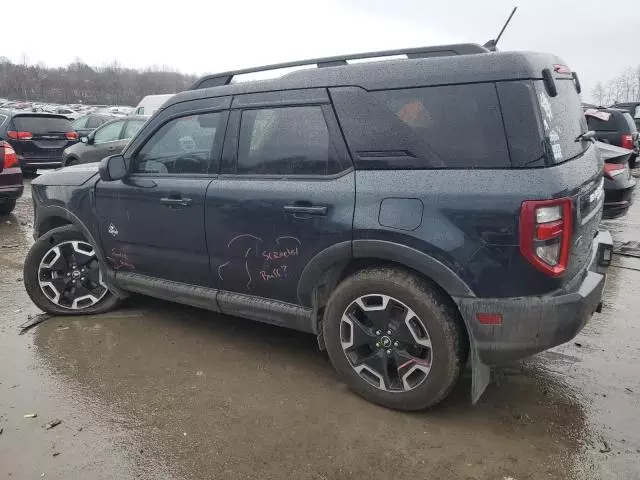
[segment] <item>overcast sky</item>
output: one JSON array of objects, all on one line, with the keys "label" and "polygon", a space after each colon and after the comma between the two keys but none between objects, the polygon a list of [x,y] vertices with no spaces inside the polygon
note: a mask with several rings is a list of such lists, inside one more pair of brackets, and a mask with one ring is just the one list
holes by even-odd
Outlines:
[{"label": "overcast sky", "polygon": [[[615,0],[607,2],[590,0],[456,0],[452,2],[425,0],[324,0],[320,1],[236,0],[232,2],[187,0],[173,1],[122,0],[73,2],[65,7],[59,2],[48,0],[29,0],[26,15],[4,17],[2,23],[3,39],[0,54],[17,63],[26,55],[31,63],[43,62],[49,66],[67,65],[77,57],[92,65],[100,66],[117,59],[123,66],[139,68],[154,65],[166,65],[186,73],[200,74],[283,61],[354,52],[461,42],[483,43],[496,36],[512,7],[516,5],[520,8],[498,45],[501,50],[527,50],[551,52],[563,58],[571,68],[578,72],[588,94],[597,80],[609,80],[627,67],[640,65],[640,2],[636,0]],[[74,14],[67,6],[74,5]]]}]

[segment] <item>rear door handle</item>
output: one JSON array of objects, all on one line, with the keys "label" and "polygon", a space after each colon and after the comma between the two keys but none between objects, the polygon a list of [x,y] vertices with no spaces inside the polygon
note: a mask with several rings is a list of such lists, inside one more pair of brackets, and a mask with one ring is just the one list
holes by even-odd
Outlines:
[{"label": "rear door handle", "polygon": [[116,147],[108,147],[107,150],[110,151],[115,151],[116,149]]},{"label": "rear door handle", "polygon": [[160,203],[171,207],[175,207],[179,206],[186,207],[191,205],[192,201],[190,198],[174,198],[164,197],[160,199]]},{"label": "rear door handle", "polygon": [[327,206],[305,205],[285,205],[284,208],[285,212],[290,213],[298,214],[317,215],[323,216],[327,215]]}]

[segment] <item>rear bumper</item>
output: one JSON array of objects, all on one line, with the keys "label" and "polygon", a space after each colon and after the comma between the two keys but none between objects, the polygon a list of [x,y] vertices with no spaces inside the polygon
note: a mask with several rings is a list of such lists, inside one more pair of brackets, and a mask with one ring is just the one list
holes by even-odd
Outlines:
[{"label": "rear bumper", "polygon": [[603,218],[615,218],[626,213],[634,201],[634,191],[636,184],[636,180],[632,178],[627,182],[618,185],[616,184],[611,184],[609,188],[605,188],[605,199],[603,213]]},{"label": "rear bumper", "polygon": [[5,168],[0,174],[0,199],[13,198],[17,198],[21,196],[23,192],[23,178],[22,171],[17,167],[11,167],[9,168]]},{"label": "rear bumper", "polygon": [[[460,310],[471,330],[479,358],[486,365],[499,365],[532,355],[568,341],[575,337],[598,308],[600,304],[605,284],[606,269],[610,261],[613,245],[609,232],[598,232],[594,240],[592,259],[587,269],[580,274],[580,279],[572,285],[569,291],[562,291],[555,294],[535,297],[501,298],[492,299],[482,298],[456,298]],[[488,325],[480,323],[476,318],[479,313],[502,314],[502,323],[498,325]]]},{"label": "rear bumper", "polygon": [[55,157],[57,158],[20,158],[20,164],[22,169],[32,170],[39,169],[58,168],[62,166],[62,158]]}]

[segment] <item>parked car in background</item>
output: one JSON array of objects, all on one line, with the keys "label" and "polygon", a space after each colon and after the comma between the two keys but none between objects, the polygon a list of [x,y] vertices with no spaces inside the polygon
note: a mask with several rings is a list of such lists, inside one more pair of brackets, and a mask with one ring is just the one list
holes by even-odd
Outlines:
[{"label": "parked car in background", "polygon": [[601,142],[624,148],[632,151],[629,162],[631,166],[635,165],[636,158],[640,153],[640,136],[635,123],[628,111],[616,108],[588,108],[584,110],[589,130],[595,131],[595,139]]},{"label": "parked car in background", "polygon": [[[315,335],[342,379],[356,394],[391,409],[414,410],[433,406],[449,395],[468,359],[471,363],[473,400],[477,400],[490,379],[490,366],[509,363],[571,340],[600,306],[613,247],[610,233],[599,229],[603,202],[603,163],[587,132],[575,75],[554,55],[526,52],[491,52],[478,45],[453,45],[293,62],[277,66],[282,69],[303,64],[334,66],[302,69],[276,79],[233,83],[238,71],[203,77],[192,89],[170,98],[119,155],[109,155],[98,165],[83,165],[44,174],[32,183],[36,240],[23,263],[26,292],[40,309],[56,315],[83,315],[107,312],[131,291],[295,329]],[[401,55],[409,58],[349,65],[346,60]]]},{"label": "parked car in background", "polygon": [[114,118],[112,115],[102,114],[90,114],[78,118],[71,123],[74,129],[79,135],[80,137],[87,136],[92,132],[103,124],[110,120]]},{"label": "parked car in background", "polygon": [[[6,215],[15,209],[16,201],[23,193],[23,176],[17,156],[16,152],[8,142],[0,140],[0,215]],[[4,115],[0,115],[0,124],[3,120]]]},{"label": "parked car in background", "polygon": [[170,98],[175,94],[163,94],[161,95],[149,95],[144,97],[139,103],[134,111],[134,115],[138,115],[151,116],[156,111]]},{"label": "parked car in background", "polygon": [[630,150],[601,142],[596,142],[600,155],[604,161],[604,176],[603,183],[605,196],[604,203],[603,218],[616,218],[625,214],[633,203],[634,190],[636,185],[636,180],[631,174],[629,166],[629,159],[633,153]]},{"label": "parked car in background", "polygon": [[57,107],[54,111],[53,113],[57,113],[58,114],[63,115],[72,120],[73,120],[77,118],[82,115],[81,114],[67,107]]},{"label": "parked car in background", "polygon": [[87,136],[81,137],[79,142],[63,151],[63,155],[62,166],[68,166],[78,164],[97,162],[107,156],[120,153],[130,140],[142,127],[148,118],[145,117],[126,117],[111,120],[105,123]]},{"label": "parked car in background", "polygon": [[63,115],[44,113],[22,112],[0,110],[0,115],[7,117],[0,127],[0,139],[9,142],[17,154],[20,165],[23,171],[34,171],[38,169],[57,168],[62,165],[62,156],[64,149],[78,142],[79,135],[74,131],[70,120]]},{"label": "parked car in background", "polygon": [[611,106],[610,108],[622,109],[628,111],[634,120],[637,128],[640,129],[640,102],[627,102],[623,103],[617,103]]}]

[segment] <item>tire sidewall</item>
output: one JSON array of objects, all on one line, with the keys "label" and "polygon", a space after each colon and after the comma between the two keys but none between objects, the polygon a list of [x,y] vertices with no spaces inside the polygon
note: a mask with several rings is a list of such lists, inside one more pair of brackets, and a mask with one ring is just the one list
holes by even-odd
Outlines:
[{"label": "tire sidewall", "polygon": [[[55,245],[65,241],[76,240],[87,242],[83,235],[75,226],[70,225],[53,229],[42,236],[33,244],[25,259],[23,277],[26,290],[33,302],[44,311],[56,315],[80,315],[100,313],[110,310],[117,305],[118,299],[109,290],[99,302],[87,308],[74,310],[61,307],[51,302],[41,290],[38,275],[40,263],[44,255]],[[105,275],[104,266],[99,265]]]},{"label": "tire sidewall", "polygon": [[[428,285],[412,275],[405,275],[405,281],[399,282],[392,276],[377,271],[369,270],[358,274],[339,285],[329,300],[324,316],[323,327],[324,339],[329,356],[335,368],[352,390],[368,399],[386,407],[405,410],[413,410],[422,409],[438,402],[450,389],[452,369],[457,380],[460,367],[460,339],[452,334],[456,329],[450,310],[431,292]],[[353,369],[342,348],[340,340],[340,324],[343,312],[356,298],[368,294],[385,294],[397,299],[413,310],[423,323],[427,330],[432,343],[432,366],[426,379],[417,387],[407,392],[387,392],[375,387],[367,382]]]}]

